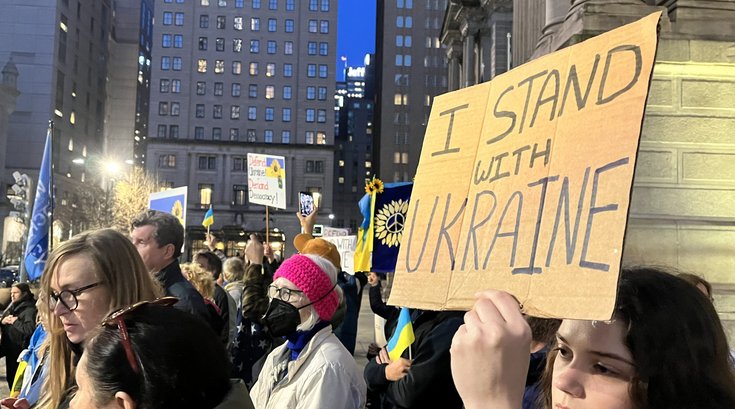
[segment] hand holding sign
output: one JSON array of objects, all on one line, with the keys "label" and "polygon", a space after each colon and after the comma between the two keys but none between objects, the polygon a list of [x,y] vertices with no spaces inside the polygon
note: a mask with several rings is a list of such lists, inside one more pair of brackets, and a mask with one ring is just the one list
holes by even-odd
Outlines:
[{"label": "hand holding sign", "polygon": [[472,310],[465,314],[465,324],[460,327],[453,337],[451,349],[451,365],[454,382],[466,408],[477,408],[486,407],[515,409],[521,407],[521,403],[528,367],[518,363],[528,361],[531,339],[531,330],[520,312],[517,301],[508,293],[492,290],[488,290],[479,295]]}]

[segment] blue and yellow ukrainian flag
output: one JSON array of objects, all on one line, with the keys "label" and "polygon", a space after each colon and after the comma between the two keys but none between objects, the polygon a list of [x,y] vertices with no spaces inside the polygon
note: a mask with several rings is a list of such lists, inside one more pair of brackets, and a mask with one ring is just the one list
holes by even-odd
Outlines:
[{"label": "blue and yellow ukrainian flag", "polygon": [[204,218],[202,222],[203,227],[208,227],[212,225],[214,221],[213,209],[211,205],[207,211],[204,216]]},{"label": "blue and yellow ukrainian flag", "polygon": [[391,361],[395,361],[400,358],[402,354],[415,340],[410,314],[408,307],[402,307],[401,309],[396,328],[392,336],[387,345],[387,349]]}]

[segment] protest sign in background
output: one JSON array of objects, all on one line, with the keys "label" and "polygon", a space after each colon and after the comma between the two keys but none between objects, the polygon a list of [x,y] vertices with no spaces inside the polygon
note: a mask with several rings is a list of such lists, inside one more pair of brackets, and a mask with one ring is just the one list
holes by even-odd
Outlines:
[{"label": "protest sign in background", "polygon": [[342,271],[354,275],[354,254],[357,238],[354,234],[349,236],[322,236],[323,239],[333,243],[336,246],[341,258],[341,263]]},{"label": "protest sign in background", "polygon": [[641,20],[525,64],[486,83],[436,97],[433,103],[413,191],[390,300],[390,304],[429,309],[471,309],[475,292],[488,288],[502,289],[515,295],[531,315],[586,319],[609,319],[613,310],[640,131],[657,42],[658,12]]},{"label": "protest sign in background", "polygon": [[185,186],[167,190],[160,192],[154,192],[149,195],[149,209],[163,211],[161,212],[169,213],[177,217],[183,226],[186,226],[187,194],[189,188]]},{"label": "protest sign in background", "polygon": [[285,158],[281,156],[268,155],[248,153],[247,157],[248,165],[248,188],[249,202],[284,209],[286,208],[286,179]]}]

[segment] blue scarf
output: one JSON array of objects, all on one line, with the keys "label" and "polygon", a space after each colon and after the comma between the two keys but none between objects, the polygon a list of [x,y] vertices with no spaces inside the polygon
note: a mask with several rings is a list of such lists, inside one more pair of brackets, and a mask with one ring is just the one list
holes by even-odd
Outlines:
[{"label": "blue scarf", "polygon": [[289,362],[297,359],[301,352],[317,332],[331,324],[329,321],[319,321],[310,331],[296,331],[290,335],[286,336],[287,342],[287,347],[290,351],[290,355]]}]

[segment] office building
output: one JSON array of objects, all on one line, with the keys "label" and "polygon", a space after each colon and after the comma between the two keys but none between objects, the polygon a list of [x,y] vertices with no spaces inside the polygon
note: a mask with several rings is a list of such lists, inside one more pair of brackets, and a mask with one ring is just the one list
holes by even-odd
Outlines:
[{"label": "office building", "polygon": [[216,231],[222,230],[227,242],[227,251],[234,255],[243,244],[240,233],[265,230],[265,206],[248,201],[247,176],[247,153],[257,153],[286,157],[287,210],[270,209],[270,229],[278,229],[274,237],[284,234],[288,242],[301,229],[295,215],[299,191],[321,192],[323,197],[321,216],[325,219],[332,210],[334,144],[333,99],[335,87],[335,61],[337,5],[335,0],[251,0],[165,0],[156,4],[146,169],[168,186],[189,186],[187,228],[195,249],[204,233],[199,221],[210,204],[214,209]]},{"label": "office building", "polygon": [[393,1],[377,0],[376,58],[376,90],[374,154],[373,166],[377,175],[385,182],[412,181],[416,170],[433,97],[447,91],[447,65],[446,52],[439,38],[447,5],[447,0],[401,0]]},{"label": "office building", "polygon": [[373,56],[369,54],[365,58],[365,65],[358,67],[348,67],[345,73],[346,81],[338,83],[335,99],[335,167],[334,219],[331,224],[335,227],[348,228],[354,233],[362,222],[363,217],[358,208],[358,203],[365,193],[364,188],[366,180],[373,177],[373,118],[375,87],[374,77],[375,69]]}]

